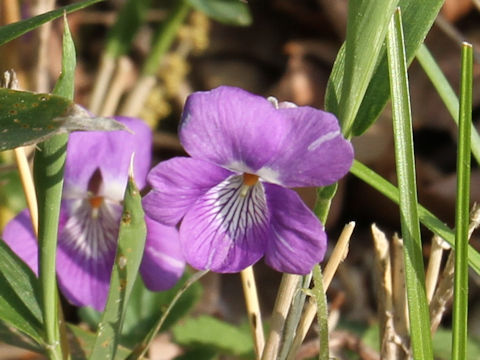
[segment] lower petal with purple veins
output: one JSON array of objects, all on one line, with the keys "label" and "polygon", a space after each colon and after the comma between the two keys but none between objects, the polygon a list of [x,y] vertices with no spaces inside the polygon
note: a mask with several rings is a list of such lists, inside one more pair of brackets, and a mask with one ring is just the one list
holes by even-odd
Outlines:
[{"label": "lower petal with purple veins", "polygon": [[180,226],[180,240],[187,262],[197,269],[209,269],[216,272],[227,273],[240,271],[258,261],[264,253],[268,233],[269,215],[263,185],[259,182],[246,188],[241,175],[232,175],[208,191],[189,209]]},{"label": "lower petal with purple veins", "polygon": [[180,247],[178,230],[175,227],[167,226],[157,222],[145,215],[145,219],[147,226],[147,236],[144,253],[140,270],[142,277],[147,288],[153,291],[161,291],[171,288],[178,280],[182,275],[185,267],[185,263],[182,252]]},{"label": "lower petal with purple veins", "polygon": [[[103,310],[106,301],[117,244],[118,228],[122,210],[121,205],[106,201],[98,208],[93,208],[88,200],[77,201],[77,206],[66,206],[71,212],[68,219],[61,228],[59,235],[57,255],[57,270],[59,285],[67,299],[74,304],[80,306],[91,306],[100,311]],[[71,201],[65,201],[66,205]]]},{"label": "lower petal with purple veins", "polygon": [[206,161],[183,157],[177,157],[163,162],[154,167],[148,176],[148,181],[153,189],[143,200],[143,204],[146,214],[153,219],[159,222],[169,225],[176,225],[196,201],[201,196],[211,188],[225,179],[233,173],[227,170]]},{"label": "lower petal with purple veins", "polygon": [[326,249],[326,236],[323,226],[313,213],[305,205],[297,193],[292,190],[271,184],[265,184],[265,189],[268,206],[270,213],[270,234],[266,248],[265,257],[266,264],[279,271],[288,273],[303,274],[310,272],[314,265],[323,260]]}]

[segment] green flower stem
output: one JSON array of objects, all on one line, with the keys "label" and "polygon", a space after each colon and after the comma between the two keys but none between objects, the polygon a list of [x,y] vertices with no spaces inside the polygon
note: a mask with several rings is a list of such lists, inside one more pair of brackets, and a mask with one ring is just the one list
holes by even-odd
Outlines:
[{"label": "green flower stem", "polygon": [[397,176],[399,186],[400,206],[402,236],[404,240],[404,251],[407,294],[413,354],[415,359],[424,360],[433,359],[433,355],[430,328],[429,312],[425,288],[425,276],[423,263],[421,239],[418,213],[413,146],[412,121],[410,107],[410,101],[408,87],[407,69],[402,24],[399,8],[391,21],[387,35],[387,47],[392,105],[393,122]]},{"label": "green flower stem", "polygon": [[461,76],[459,122],[457,165],[457,190],[455,240],[455,262],[454,285],[453,322],[452,356],[453,360],[467,359],[467,331],[468,309],[468,244],[470,189],[470,163],[472,114],[473,50],[470,44],[464,43],[462,47],[462,61]]},{"label": "green flower stem", "polygon": [[47,353],[50,359],[62,360],[62,350],[60,344],[60,338],[58,316],[58,304],[56,274],[56,249],[60,206],[63,183],[63,175],[68,135],[59,135],[38,145],[38,150],[35,155],[34,168],[34,175],[37,194],[39,221],[38,233],[39,247],[39,272],[42,306],[43,311]]}]

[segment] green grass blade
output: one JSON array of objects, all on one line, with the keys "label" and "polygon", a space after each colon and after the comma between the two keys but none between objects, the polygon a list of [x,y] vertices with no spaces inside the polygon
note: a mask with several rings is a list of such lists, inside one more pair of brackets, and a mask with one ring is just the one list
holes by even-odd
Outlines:
[{"label": "green grass blade", "polygon": [[404,256],[411,339],[414,359],[433,359],[433,354],[430,330],[429,310],[425,290],[425,280],[419,220],[417,206],[417,195],[415,173],[415,164],[413,148],[413,136],[407,73],[407,67],[400,8],[395,14],[390,24],[387,36],[387,53],[389,68],[395,149],[396,166],[400,200],[399,204],[401,221],[402,235],[404,242]]},{"label": "green grass blade", "polygon": [[[351,173],[381,193],[392,201],[397,204],[399,203],[399,191],[395,186],[378,174],[357,160],[355,160],[350,170]],[[439,236],[449,243],[455,249],[455,236],[454,231],[427,209],[419,204],[418,207],[418,213],[421,223],[427,227],[431,231]],[[468,261],[470,266],[476,273],[480,275],[480,254],[476,249],[469,245],[468,254]]]},{"label": "green grass blade", "polygon": [[60,8],[34,17],[0,27],[0,46],[48,22],[63,16],[64,13],[70,13],[104,0],[87,0],[85,1]]},{"label": "green grass blade", "polygon": [[115,357],[128,302],[140,265],[142,259],[146,237],[146,226],[144,218],[144,214],[141,203],[141,196],[132,178],[130,176],[124,198],[124,207],[119,231],[117,252],[110,282],[110,287],[106,306],[101,321],[98,326],[97,335],[90,359],[94,360],[99,359],[114,359]]},{"label": "green grass blade", "polygon": [[[423,44],[417,52],[416,57],[437,91],[452,117],[458,126],[459,104],[458,99],[453,89],[440,68],[426,46]],[[480,164],[480,137],[474,125],[471,123],[471,151],[478,164]]]},{"label": "green grass blade", "polygon": [[[41,286],[42,308],[44,317],[45,339],[47,343],[46,349],[50,359],[62,359],[62,354],[58,316],[58,301],[56,277],[56,250],[60,207],[63,184],[63,177],[68,135],[64,134],[54,137],[38,145],[39,151],[35,152],[34,169],[34,177],[37,194],[39,221],[38,235],[39,245],[39,277]],[[65,17],[65,25],[63,41],[62,73],[56,84],[54,93],[72,100],[74,88],[73,78],[76,64],[74,44]]]},{"label": "green grass blade", "polygon": [[314,286],[312,290],[311,290],[316,300],[317,306],[317,315],[320,350],[319,353],[319,360],[330,360],[329,349],[329,339],[328,316],[328,304],[326,295],[323,284],[323,276],[322,271],[320,265],[316,264],[313,269],[313,274]]},{"label": "green grass blade", "polygon": [[457,186],[455,232],[455,265],[454,288],[453,323],[452,360],[467,359],[467,331],[468,309],[468,244],[470,193],[470,165],[472,113],[473,75],[473,50],[471,45],[464,43],[462,47],[462,57],[460,99],[457,162]]},{"label": "green grass blade", "polygon": [[151,0],[127,0],[120,11],[117,18],[116,22],[110,30],[107,37],[106,54],[114,59],[126,53],[129,49],[132,41],[138,30],[143,23],[146,15],[151,4]]},{"label": "green grass blade", "polygon": [[398,0],[388,0],[382,1],[370,0],[349,1],[347,29],[345,48],[345,59],[341,94],[337,116],[338,115],[344,134],[348,136],[368,85],[375,68],[384,41],[391,15],[397,6]]}]

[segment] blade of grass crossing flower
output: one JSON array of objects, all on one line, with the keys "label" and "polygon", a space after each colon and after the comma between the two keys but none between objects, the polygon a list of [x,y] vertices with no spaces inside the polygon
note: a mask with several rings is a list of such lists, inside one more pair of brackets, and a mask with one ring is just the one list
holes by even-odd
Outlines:
[{"label": "blade of grass crossing flower", "polygon": [[146,226],[144,218],[144,214],[141,203],[141,196],[132,178],[130,176],[124,198],[124,207],[119,231],[117,252],[111,277],[108,297],[106,306],[102,316],[102,319],[98,326],[97,335],[90,359],[114,359],[117,349],[127,305],[140,265],[142,259],[146,236]]},{"label": "blade of grass crossing flower", "polygon": [[468,236],[470,219],[469,215],[470,201],[470,154],[472,115],[473,51],[471,44],[464,43],[462,47],[462,57],[460,99],[457,162],[457,187],[455,233],[455,262],[454,285],[453,320],[452,360],[467,359],[467,331],[468,309]]},{"label": "blade of grass crossing flower", "polygon": [[77,3],[54,10],[37,16],[4,26],[0,28],[0,46],[34,29],[45,23],[61,17],[66,12],[67,14],[79,10],[103,0],[87,0],[82,2]]},{"label": "blade of grass crossing flower", "polygon": [[[399,203],[399,193],[398,188],[369,168],[355,159],[350,171],[351,173],[372,187],[397,204]],[[455,238],[454,231],[423,206],[418,205],[418,212],[421,223],[434,233],[447,241],[455,249]],[[480,253],[469,244],[468,255],[468,260],[471,267],[476,273],[480,275]]]},{"label": "blade of grass crossing flower", "polygon": [[347,33],[345,47],[345,58],[341,96],[339,105],[338,114],[344,134],[349,135],[355,118],[370,80],[373,73],[384,41],[391,15],[397,6],[398,0],[388,0],[379,2],[374,0],[349,1],[348,12]]},{"label": "blade of grass crossing flower", "polygon": [[[37,193],[39,220],[38,238],[39,242],[39,274],[44,322],[47,355],[52,359],[63,359],[60,337],[58,313],[58,297],[56,279],[56,252],[60,205],[63,185],[63,176],[68,135],[58,135],[38,145],[39,151],[35,153],[34,168],[34,176]],[[65,24],[63,42],[62,72],[53,93],[73,100],[74,84],[73,80],[76,62],[74,45],[65,17]]]},{"label": "blade of grass crossing flower", "polygon": [[[419,62],[440,96],[454,120],[458,126],[459,104],[457,96],[440,68],[426,46],[423,44],[417,52],[416,57]],[[480,137],[474,125],[471,123],[471,151],[478,164],[480,164]]]},{"label": "blade of grass crossing flower", "polygon": [[389,66],[390,84],[391,92],[397,176],[399,187],[402,236],[404,240],[405,273],[406,277],[407,294],[413,355],[415,359],[433,359],[432,345],[429,326],[430,322],[428,304],[425,291],[425,281],[419,221],[417,207],[416,185],[413,148],[412,120],[411,116],[407,74],[407,69],[400,9],[397,9],[390,25],[387,37],[387,53]]}]

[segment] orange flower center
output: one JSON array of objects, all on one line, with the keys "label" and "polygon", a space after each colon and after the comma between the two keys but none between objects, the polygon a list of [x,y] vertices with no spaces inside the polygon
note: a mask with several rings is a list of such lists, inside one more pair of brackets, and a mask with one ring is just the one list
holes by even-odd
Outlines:
[{"label": "orange flower center", "polygon": [[259,178],[259,176],[252,174],[248,173],[244,173],[243,176],[243,184],[247,186],[252,186],[256,184]]},{"label": "orange flower center", "polygon": [[103,202],[103,197],[101,196],[92,196],[88,199],[93,209],[99,209]]}]

